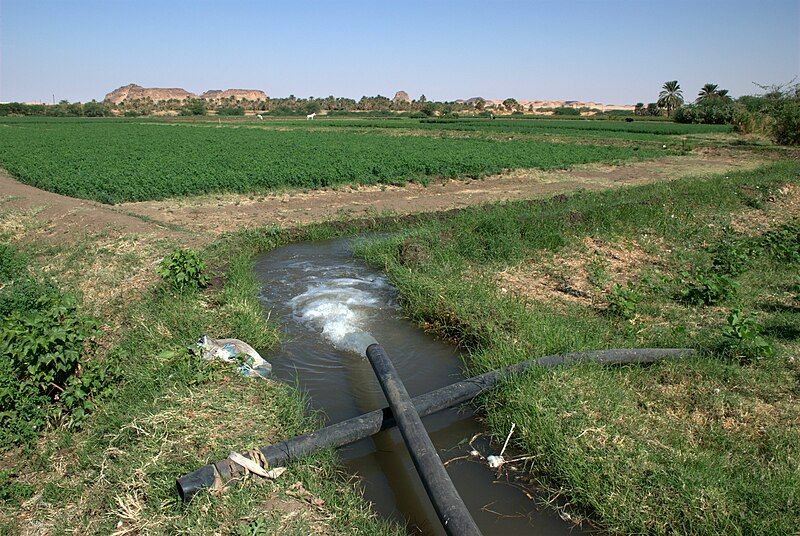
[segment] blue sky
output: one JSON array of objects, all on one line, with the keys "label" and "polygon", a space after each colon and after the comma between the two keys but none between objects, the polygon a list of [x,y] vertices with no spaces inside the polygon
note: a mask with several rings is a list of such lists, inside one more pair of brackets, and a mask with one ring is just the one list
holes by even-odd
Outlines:
[{"label": "blue sky", "polygon": [[800,0],[675,2],[635,1],[474,2],[470,1],[317,1],[256,2],[252,1],[78,1],[0,0],[0,101],[61,100],[100,100],[107,91],[131,82],[146,86],[181,87],[194,92],[232,87],[262,89],[272,96],[328,96],[393,95],[397,89],[439,100],[471,97],[594,100],[609,103],[652,102],[664,80],[679,79],[686,95],[693,96],[704,82],[716,82],[736,95],[755,92],[752,82],[785,82],[800,74]]}]

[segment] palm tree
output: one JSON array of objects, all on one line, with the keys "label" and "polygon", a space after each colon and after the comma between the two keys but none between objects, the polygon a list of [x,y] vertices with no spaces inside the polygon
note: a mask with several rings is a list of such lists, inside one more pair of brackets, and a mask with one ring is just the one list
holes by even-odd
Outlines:
[{"label": "palm tree", "polygon": [[732,100],[730,96],[728,95],[729,91],[730,90],[724,89],[720,89],[716,91],[717,97],[718,97],[727,102]]},{"label": "palm tree", "polygon": [[718,84],[705,83],[698,94],[697,102],[701,102],[709,100],[718,96]]},{"label": "palm tree", "polygon": [[671,115],[672,111],[683,104],[684,101],[682,91],[677,80],[665,82],[661,90],[658,101],[659,106],[666,108],[667,112],[667,115]]}]

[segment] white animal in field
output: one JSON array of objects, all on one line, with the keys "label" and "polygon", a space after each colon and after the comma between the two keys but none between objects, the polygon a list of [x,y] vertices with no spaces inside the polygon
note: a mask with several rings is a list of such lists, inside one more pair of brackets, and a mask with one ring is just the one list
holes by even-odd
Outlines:
[{"label": "white animal in field", "polygon": [[251,377],[265,377],[270,375],[272,368],[271,364],[264,360],[257,351],[248,344],[238,339],[214,339],[204,335],[197,342],[196,348],[201,357],[210,360],[220,360],[231,363],[239,363],[239,370],[243,375]]},{"label": "white animal in field", "polygon": [[263,116],[260,114],[258,114],[257,117],[259,120],[263,120]]},{"label": "white animal in field", "polygon": [[311,113],[313,114],[309,114],[305,117],[307,117],[307,120],[313,120],[315,118],[316,114],[317,113]]}]

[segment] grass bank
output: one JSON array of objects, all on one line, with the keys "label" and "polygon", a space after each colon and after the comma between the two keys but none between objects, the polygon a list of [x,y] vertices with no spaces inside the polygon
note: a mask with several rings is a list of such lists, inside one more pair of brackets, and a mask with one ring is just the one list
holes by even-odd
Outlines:
[{"label": "grass bank", "polygon": [[[290,466],[285,474],[275,481],[235,483],[222,493],[202,493],[187,505],[180,503],[174,490],[174,478],[229,454],[287,438],[317,427],[317,418],[308,414],[305,399],[292,387],[278,382],[249,380],[240,376],[233,367],[207,362],[190,355],[185,348],[201,334],[242,338],[264,353],[278,341],[275,327],[265,322],[257,294],[257,284],[251,272],[252,254],[276,244],[276,233],[235,237],[211,246],[202,253],[206,259],[225,259],[211,264],[212,284],[207,290],[174,292],[159,283],[116,312],[119,329],[105,325],[89,338],[76,375],[85,378],[85,371],[95,363],[107,364],[113,379],[91,396],[79,421],[73,412],[46,412],[47,424],[34,430],[39,436],[10,437],[0,453],[0,534],[58,534],[79,531],[89,534],[312,534],[400,534],[400,528],[377,519],[362,499],[351,478],[340,472],[330,451]],[[57,277],[43,275],[41,252],[53,250],[29,244],[5,245],[1,275],[15,271],[15,281],[23,270],[35,283],[64,295],[77,293],[74,288],[58,288]],[[14,280],[5,280],[0,295],[5,306],[10,292],[21,292]],[[0,401],[15,387],[2,377]],[[65,405],[54,395],[52,407]],[[80,302],[77,311],[87,312]],[[27,248],[27,265],[22,261]]]},{"label": "grass bank", "polygon": [[510,381],[481,400],[488,425],[500,437],[516,422],[515,446],[531,457],[527,467],[544,486],[567,498],[573,514],[591,517],[613,533],[790,534],[800,525],[800,412],[797,400],[800,390],[800,308],[799,163],[787,161],[746,173],[650,185],[618,191],[560,196],[547,201],[518,202],[468,209],[447,218],[418,224],[405,232],[367,244],[358,253],[387,271],[400,292],[406,314],[435,332],[458,341],[471,352],[467,365],[476,372],[540,355],[565,351],[613,347],[674,346],[700,349],[698,358],[646,367],[603,368],[589,365],[527,374]]}]

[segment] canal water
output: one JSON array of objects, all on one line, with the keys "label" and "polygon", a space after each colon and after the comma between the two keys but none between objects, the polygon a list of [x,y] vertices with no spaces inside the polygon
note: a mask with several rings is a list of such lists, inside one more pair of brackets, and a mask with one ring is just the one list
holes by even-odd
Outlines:
[{"label": "canal water", "polygon": [[[401,316],[394,289],[385,276],[352,257],[350,239],[297,243],[270,251],[257,259],[255,269],[261,285],[260,297],[271,319],[281,321],[284,332],[280,349],[265,358],[272,363],[274,377],[297,385],[309,395],[312,406],[323,414],[328,425],[388,405],[364,352],[367,346],[376,340],[385,347],[412,398],[463,379],[459,352],[453,345],[437,340]],[[541,507],[528,496],[532,493],[470,456],[469,439],[483,431],[468,406],[444,411],[427,417],[423,421],[443,461],[466,457],[447,464],[448,473],[484,535],[534,534],[553,535],[580,534],[581,530],[561,520],[554,510]],[[410,531],[425,534],[444,534],[398,431],[394,428],[339,450],[347,469],[360,476],[365,497],[381,515],[406,523]],[[474,444],[485,455],[498,452],[497,444],[490,450],[485,437]]]}]

